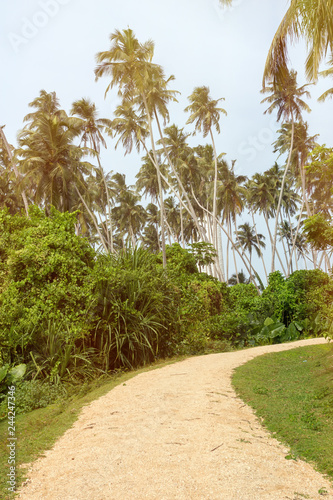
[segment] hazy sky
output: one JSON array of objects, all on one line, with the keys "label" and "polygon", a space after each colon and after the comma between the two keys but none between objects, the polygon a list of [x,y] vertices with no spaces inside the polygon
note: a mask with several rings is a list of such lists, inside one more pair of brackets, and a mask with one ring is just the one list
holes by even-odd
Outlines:
[{"label": "hazy sky", "polygon": [[[229,114],[221,119],[221,134],[216,140],[219,153],[225,152],[227,160],[236,159],[237,172],[250,175],[270,167],[276,158],[272,153],[271,143],[276,139],[274,132],[277,127],[274,115],[264,115],[265,105],[259,103],[264,96],[260,92],[263,68],[270,43],[288,3],[284,0],[235,0],[232,8],[222,10],[217,0],[140,0],[15,0],[11,2],[3,2],[0,22],[2,70],[0,108],[0,125],[6,124],[5,131],[10,142],[16,145],[16,134],[23,124],[22,119],[29,111],[28,104],[38,95],[40,90],[56,91],[62,106],[68,112],[73,101],[82,97],[89,97],[97,104],[101,117],[111,117],[117,103],[116,90],[112,91],[104,101],[104,91],[108,83],[107,78],[101,78],[97,84],[94,79],[95,53],[109,48],[109,33],[131,27],[141,42],[150,38],[155,41],[155,61],[163,66],[167,75],[173,74],[176,78],[171,87],[180,91],[179,103],[170,108],[171,122],[183,127],[188,116],[182,110],[188,105],[187,96],[191,94],[195,86],[208,85],[213,98],[225,97],[221,104]],[[322,80],[319,87],[310,88],[313,97],[309,103],[313,111],[308,117],[311,134],[320,133],[320,140],[330,145],[332,102],[317,104],[316,99],[332,82]],[[124,159],[121,146],[116,153],[111,142],[107,152],[103,157],[104,169],[127,173],[128,182],[132,183],[140,165],[140,158],[134,154]],[[304,49],[300,46],[292,52],[293,67],[298,71],[299,84],[303,84]],[[206,142],[199,135],[193,139],[193,144]]]},{"label": "hazy sky", "polygon": [[[196,86],[209,85],[213,99],[226,98],[221,104],[229,114],[221,119],[221,134],[216,140],[218,153],[226,153],[226,160],[237,160],[235,169],[238,174],[251,175],[271,167],[278,156],[272,153],[271,143],[276,139],[275,131],[279,128],[274,115],[264,115],[265,105],[260,103],[264,96],[260,93],[263,69],[270,42],[290,1],[284,0],[234,0],[233,8],[221,9],[218,0],[54,0],[14,0],[10,2],[2,2],[0,24],[2,72],[0,102],[0,125],[6,124],[5,132],[10,143],[16,145],[16,133],[23,125],[23,118],[29,111],[28,103],[38,96],[41,89],[56,92],[62,106],[68,113],[72,102],[83,97],[89,97],[98,107],[101,117],[111,118],[118,101],[115,89],[104,99],[104,92],[109,80],[102,78],[96,84],[94,76],[95,53],[109,49],[109,36],[115,29],[122,30],[131,27],[141,42],[151,39],[155,41],[155,62],[163,66],[168,77],[172,73],[176,78],[171,87],[180,91],[179,102],[170,107],[170,122],[183,128],[188,117],[183,110],[188,104],[187,98]],[[309,104],[313,111],[307,118],[310,134],[320,133],[319,142],[332,146],[332,100],[320,105],[316,100],[323,91],[332,86],[332,81],[322,79],[316,87],[310,87],[312,98]],[[140,155],[133,153],[124,158],[121,145],[116,152],[111,142],[102,157],[104,170],[126,173],[128,183],[133,184],[140,165]],[[298,71],[298,84],[304,84],[305,48],[299,44],[291,53],[292,67]],[[192,145],[208,142],[199,135],[190,140]],[[190,133],[193,127],[186,127]]]}]

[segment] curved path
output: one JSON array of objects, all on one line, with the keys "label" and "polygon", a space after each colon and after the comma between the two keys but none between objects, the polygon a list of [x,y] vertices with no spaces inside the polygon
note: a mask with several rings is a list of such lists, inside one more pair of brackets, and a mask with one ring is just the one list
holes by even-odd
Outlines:
[{"label": "curved path", "polygon": [[[333,498],[333,490],[328,481],[308,464],[301,461],[285,460],[287,450],[263,429],[250,408],[237,398],[232,388],[230,379],[234,368],[261,354],[325,342],[325,339],[313,339],[287,344],[259,347],[241,351],[196,357],[152,371],[139,374],[83,409],[78,421],[60,438],[52,449],[34,463],[25,486],[20,491],[19,499],[26,500],[241,500],[287,499],[291,500]],[[317,492],[324,487],[329,493],[324,497]]]}]

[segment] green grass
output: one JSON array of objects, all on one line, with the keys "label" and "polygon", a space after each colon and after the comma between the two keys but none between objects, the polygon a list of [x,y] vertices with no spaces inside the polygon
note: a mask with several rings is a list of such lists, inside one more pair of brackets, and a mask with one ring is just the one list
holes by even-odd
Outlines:
[{"label": "green grass", "polygon": [[317,470],[333,479],[333,345],[325,344],[315,346],[298,348],[288,351],[260,356],[237,368],[233,376],[233,385],[238,395],[255,410],[256,414],[267,428],[281,442],[287,445],[291,449],[285,459],[294,459],[301,458],[311,463]]},{"label": "green grass", "polygon": [[[159,368],[172,363],[180,361],[186,357],[182,356],[166,360],[161,360],[147,367],[113,376],[96,380],[92,383],[81,386],[77,394],[73,395],[61,403],[57,403],[44,408],[35,410],[29,413],[16,416],[16,487],[20,486],[25,478],[25,469],[23,465],[33,461],[53,446],[55,442],[67,429],[71,427],[77,418],[82,407],[110,391],[116,386],[142,372]],[[7,446],[8,430],[7,420],[3,420],[0,424],[0,470],[3,471],[0,477],[0,499],[5,500],[10,500],[16,497],[8,491],[7,479],[9,450]]]}]

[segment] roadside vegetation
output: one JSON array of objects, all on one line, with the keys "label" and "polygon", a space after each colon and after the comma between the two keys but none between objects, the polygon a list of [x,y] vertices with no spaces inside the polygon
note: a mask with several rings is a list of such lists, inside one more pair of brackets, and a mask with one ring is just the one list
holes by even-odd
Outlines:
[{"label": "roadside vegetation", "polygon": [[333,481],[333,371],[332,366],[333,346],[328,344],[304,347],[278,353],[267,354],[256,358],[236,369],[233,378],[233,385],[238,395],[255,410],[256,414],[260,420],[274,436],[278,440],[288,446],[290,450],[285,459],[291,460],[303,459],[313,464],[318,471],[329,476]]},{"label": "roadside vegetation", "polygon": [[[288,341],[314,336],[333,338],[333,319],[331,263],[333,244],[332,213],[333,149],[317,142],[318,136],[310,136],[303,114],[310,111],[308,85],[298,86],[296,71],[287,67],[286,42],[302,32],[309,43],[316,33],[307,67],[309,79],[317,78],[319,64],[333,47],[330,2],[294,0],[275,37],[267,61],[262,92],[267,113],[274,113],[281,125],[272,149],[277,156],[265,170],[250,177],[236,174],[234,160],[230,165],[216,148],[216,134],[221,133],[221,118],[227,120],[222,97],[212,98],[208,86],[196,86],[188,99],[186,128],[171,122],[168,105],[177,102],[178,90],[170,88],[174,81],[154,60],[154,42],[139,42],[131,28],[113,31],[107,50],[96,54],[95,78],[106,78],[106,96],[115,91],[120,98],[111,118],[99,118],[95,104],[86,98],[76,100],[69,111],[62,109],[55,91],[42,91],[31,103],[15,148],[7,142],[3,125],[0,132],[0,420],[8,419],[8,387],[15,387],[15,410],[21,435],[21,461],[28,460],[50,443],[48,436],[60,434],[50,422],[70,418],[83,387],[90,388],[120,371],[130,371],[173,356],[192,355]],[[100,150],[110,145],[123,148],[125,156],[135,148],[143,154],[134,186],[127,186],[125,174],[104,170]],[[29,452],[28,437],[39,430],[33,422],[36,410],[45,427],[41,444]],[[200,133],[205,141],[190,147],[188,137]],[[332,59],[322,76],[332,76]],[[321,98],[322,102],[333,93],[330,88]],[[254,253],[261,263],[254,265]],[[240,220],[247,213],[250,221]],[[265,227],[266,237],[258,228]]]}]

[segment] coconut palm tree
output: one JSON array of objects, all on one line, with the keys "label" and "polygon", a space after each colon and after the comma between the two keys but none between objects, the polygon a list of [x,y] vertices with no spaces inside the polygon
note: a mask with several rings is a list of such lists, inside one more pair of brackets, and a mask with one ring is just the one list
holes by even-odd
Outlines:
[{"label": "coconut palm tree", "polygon": [[[12,150],[7,141],[7,139],[3,130],[4,126],[0,126],[0,149],[3,160],[6,162],[6,175],[8,175],[9,169],[12,168],[15,175],[17,182],[20,178],[20,174],[17,169],[16,163],[13,156]],[[23,202],[26,214],[28,217],[28,202],[26,194],[24,189],[20,191]],[[10,200],[7,200],[7,204],[8,202]],[[9,177],[8,180],[9,182]]]},{"label": "coconut palm tree", "polygon": [[[330,59],[328,62],[329,68],[325,70],[320,72],[319,75],[323,77],[333,77],[333,52]],[[332,98],[333,96],[333,87],[323,93],[318,99],[319,102],[323,102],[328,98]]]},{"label": "coconut palm tree", "polygon": [[145,147],[145,140],[148,135],[147,122],[145,113],[137,113],[133,104],[129,101],[125,101],[117,107],[114,113],[115,117],[112,121],[111,127],[114,134],[120,137],[115,145],[116,149],[121,141],[125,151],[125,155],[131,152],[134,146],[139,153],[141,146]]},{"label": "coconut palm tree", "polygon": [[288,158],[284,173],[282,180],[279,198],[276,213],[275,227],[273,240],[272,257],[271,272],[274,272],[275,268],[276,241],[280,210],[287,173],[290,166],[293,148],[294,134],[294,128],[295,120],[302,120],[301,110],[305,110],[310,112],[309,106],[300,98],[304,96],[311,96],[306,89],[307,84],[297,88],[297,73],[292,70],[285,76],[283,83],[272,82],[268,87],[263,89],[262,92],[266,93],[270,92],[270,95],[261,101],[270,104],[269,108],[264,112],[271,114],[276,108],[277,112],[277,121],[283,120],[291,123],[291,144]]},{"label": "coconut palm tree", "polygon": [[[328,52],[333,54],[333,0],[290,0],[290,4],[285,15],[282,20],[273,39],[267,58],[264,73],[264,83],[272,79],[283,79],[288,72],[287,68],[288,58],[288,41],[294,42],[303,38],[306,42],[309,50],[306,62],[306,73],[309,80],[315,81],[317,78],[319,66],[326,56]],[[232,0],[220,0],[221,4],[228,5],[232,5]]]},{"label": "coconut palm tree", "polygon": [[251,282],[250,278],[246,278],[245,274],[244,273],[242,269],[239,273],[235,273],[229,278],[228,283],[229,285],[233,286],[240,283],[241,284],[248,284]]},{"label": "coconut palm tree", "polygon": [[96,81],[103,76],[110,76],[111,80],[106,90],[105,95],[116,85],[118,86],[118,94],[123,98],[123,102],[129,101],[132,104],[138,106],[142,113],[144,111],[147,119],[154,161],[157,171],[161,212],[161,223],[163,266],[166,267],[166,258],[164,232],[164,212],[162,186],[161,177],[155,147],[152,124],[152,114],[161,103],[152,105],[154,91],[154,85],[165,90],[169,81],[165,79],[164,73],[161,66],[152,63],[154,52],[154,44],[151,40],[141,45],[130,28],[121,32],[117,30],[110,36],[111,46],[108,51],[100,52],[95,56],[98,64],[95,70]]},{"label": "coconut palm tree", "polygon": [[77,135],[77,129],[71,127],[71,120],[64,120],[64,117],[50,116],[46,114],[41,114],[33,125],[22,130],[18,136],[19,147],[17,151],[20,171],[25,174],[21,184],[32,189],[32,195],[34,203],[44,205],[48,211],[49,205],[54,205],[59,211],[72,211],[76,209],[77,199],[77,190],[86,191],[84,176],[92,172],[94,167],[83,159],[87,152],[72,143]]},{"label": "coconut palm tree", "polygon": [[[219,179],[217,191],[218,205],[218,212],[222,214],[222,223],[226,223],[229,234],[232,234],[231,226],[231,222],[233,222],[236,230],[237,231],[236,217],[242,213],[244,206],[246,193],[246,189],[242,185],[247,179],[247,177],[242,175],[236,175],[234,171],[234,161],[231,167],[224,161],[222,160],[221,164],[222,168],[219,169]],[[227,241],[226,264],[226,280],[228,280],[229,262],[229,246],[230,240]],[[238,276],[237,266],[234,247],[232,247],[236,276]]]},{"label": "coconut palm tree", "polygon": [[265,248],[266,246],[264,242],[265,238],[262,234],[256,234],[256,233],[253,227],[251,227],[249,223],[245,223],[240,225],[237,233],[237,241],[238,239],[237,247],[249,252],[250,260],[250,270],[251,274],[250,276],[250,280],[253,281],[252,269],[254,271],[252,264],[252,253],[254,249],[256,253],[260,258],[261,252],[261,248]]},{"label": "coconut palm tree", "polygon": [[106,130],[110,135],[111,131],[112,120],[106,119],[98,118],[97,107],[88,99],[83,98],[72,103],[72,108],[70,114],[76,118],[75,124],[79,129],[81,133],[81,143],[83,143],[86,148],[88,143],[90,147],[96,154],[100,175],[103,181],[103,185],[106,197],[107,212],[104,208],[104,218],[108,223],[109,227],[106,232],[108,244],[110,251],[114,252],[113,243],[113,235],[111,213],[111,204],[110,194],[103,169],[100,160],[100,146],[107,147],[103,134]]},{"label": "coconut palm tree", "polygon": [[157,143],[163,145],[159,152],[164,155],[169,165],[174,176],[173,178],[174,182],[173,184],[176,191],[179,202],[181,233],[182,245],[185,249],[183,214],[183,206],[186,201],[189,212],[190,213],[198,227],[199,232],[200,230],[200,225],[191,198],[190,194],[191,189],[186,184],[190,181],[186,174],[188,170],[188,165],[192,163],[193,155],[193,150],[188,146],[187,139],[191,134],[185,134],[183,129],[178,128],[175,124],[171,125],[171,126],[164,128],[163,135]]},{"label": "coconut palm tree", "polygon": [[131,189],[127,188],[119,194],[118,199],[119,205],[112,209],[113,218],[120,234],[125,235],[127,234],[127,238],[131,243],[134,249],[137,243],[137,238],[140,234],[146,220],[146,212],[142,205],[139,203],[141,199],[140,195]]},{"label": "coconut palm tree", "polygon": [[224,108],[218,108],[218,102],[225,99],[221,98],[214,100],[210,97],[210,92],[209,87],[205,86],[200,87],[196,87],[193,92],[188,98],[191,104],[185,108],[185,111],[192,113],[187,121],[187,124],[195,123],[195,131],[203,131],[203,138],[210,134],[214,153],[215,171],[214,180],[213,203],[213,239],[215,248],[217,249],[217,193],[218,161],[213,132],[214,127],[219,134],[220,132],[220,127],[219,122],[221,113],[228,115]]}]

